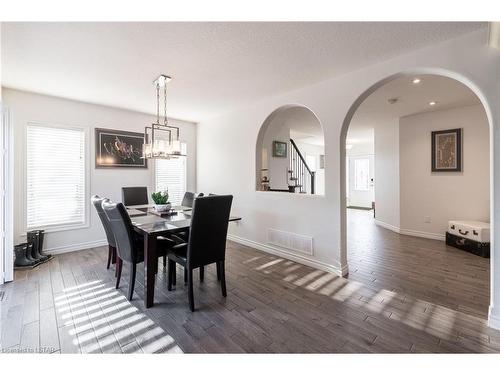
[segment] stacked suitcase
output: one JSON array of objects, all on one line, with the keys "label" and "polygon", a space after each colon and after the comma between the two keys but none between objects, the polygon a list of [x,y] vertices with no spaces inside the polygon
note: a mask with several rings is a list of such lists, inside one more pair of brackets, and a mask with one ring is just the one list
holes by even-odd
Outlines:
[{"label": "stacked suitcase", "polygon": [[485,222],[475,221],[449,221],[448,226],[448,230],[446,233],[446,244],[482,257],[489,258],[490,256],[490,224]]}]

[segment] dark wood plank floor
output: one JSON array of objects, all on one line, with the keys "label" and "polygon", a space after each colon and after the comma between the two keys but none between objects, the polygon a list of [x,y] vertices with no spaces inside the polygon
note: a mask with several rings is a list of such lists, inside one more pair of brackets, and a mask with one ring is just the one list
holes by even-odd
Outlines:
[{"label": "dark wood plank floor", "polygon": [[[125,299],[128,271],[125,266],[121,290],[114,290],[113,269],[105,270],[106,249],[98,248],[61,255],[32,271],[16,271],[15,281],[0,287],[7,294],[0,304],[0,346],[2,352],[39,350],[45,352],[74,353],[139,353],[143,352],[230,353],[249,352],[256,353],[441,352],[500,352],[500,333],[486,326],[488,260],[449,249],[437,241],[404,238],[374,226],[368,216],[355,219],[351,213],[349,258],[351,273],[348,278],[343,278],[230,242],[227,257],[228,297],[222,298],[213,266],[206,270],[204,284],[195,279],[195,299],[198,310],[193,313],[189,311],[182,273],[178,271],[177,290],[168,293],[163,266],[159,268],[154,307],[146,310],[143,306],[142,266],[138,268],[138,276],[134,300],[130,302]],[[362,235],[355,235],[356,225],[352,220],[363,225]]]}]

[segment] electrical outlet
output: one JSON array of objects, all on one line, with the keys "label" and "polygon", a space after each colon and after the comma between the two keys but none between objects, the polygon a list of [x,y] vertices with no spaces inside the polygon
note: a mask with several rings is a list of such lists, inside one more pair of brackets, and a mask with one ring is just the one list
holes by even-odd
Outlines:
[{"label": "electrical outlet", "polygon": [[429,216],[425,216],[424,219],[424,223],[431,223],[431,217]]}]

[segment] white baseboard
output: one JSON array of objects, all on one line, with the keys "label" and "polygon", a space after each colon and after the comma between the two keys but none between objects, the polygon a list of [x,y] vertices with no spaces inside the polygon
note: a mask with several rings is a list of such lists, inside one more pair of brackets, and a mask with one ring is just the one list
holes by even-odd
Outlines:
[{"label": "white baseboard", "polygon": [[418,237],[436,240],[445,241],[445,234],[439,234],[427,232],[413,230],[407,229],[402,229],[393,225],[387,223],[376,219],[374,219],[374,223],[377,225],[392,231],[399,234]]},{"label": "white baseboard", "polygon": [[436,240],[445,241],[445,234],[439,234],[427,232],[411,230],[407,229],[400,229],[400,234],[418,237]]},{"label": "white baseboard", "polygon": [[374,223],[377,225],[390,230],[397,233],[400,233],[400,228],[382,221],[375,219],[374,218]]},{"label": "white baseboard", "polygon": [[230,234],[227,235],[228,240],[247,246],[293,261],[321,270],[335,274],[342,277],[348,273],[348,269],[347,265],[341,266],[336,266],[329,264],[294,253],[278,247],[260,243],[258,242]]},{"label": "white baseboard", "polygon": [[83,243],[74,244],[56,247],[42,250],[46,253],[54,255],[59,254],[71,252],[103,246],[107,246],[108,244],[107,240],[103,239],[101,240],[91,241]]},{"label": "white baseboard", "polygon": [[493,307],[492,309],[491,305],[489,309],[488,326],[491,328],[498,330],[500,330],[500,314],[499,316]]}]

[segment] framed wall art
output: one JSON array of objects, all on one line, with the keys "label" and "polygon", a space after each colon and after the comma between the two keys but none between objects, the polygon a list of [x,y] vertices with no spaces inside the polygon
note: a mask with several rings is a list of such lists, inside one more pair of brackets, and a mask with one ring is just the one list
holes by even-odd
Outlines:
[{"label": "framed wall art", "polygon": [[277,141],[273,141],[272,150],[273,148],[273,157],[277,157],[286,158],[287,156],[287,143],[285,142]]},{"label": "framed wall art", "polygon": [[95,164],[96,168],[147,168],[147,159],[143,158],[144,134],[119,130],[95,128]]},{"label": "framed wall art", "polygon": [[431,136],[432,152],[431,156],[432,164],[432,172],[462,172],[462,129],[449,129],[451,130],[432,131]]}]

